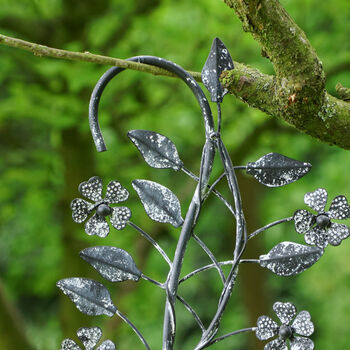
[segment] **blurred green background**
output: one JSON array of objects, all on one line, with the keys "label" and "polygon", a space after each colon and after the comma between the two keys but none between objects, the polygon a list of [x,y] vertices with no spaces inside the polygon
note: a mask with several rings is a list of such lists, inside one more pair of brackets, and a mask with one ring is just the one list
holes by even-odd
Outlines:
[{"label": "blurred green background", "polygon": [[[85,235],[82,225],[75,224],[71,218],[70,201],[79,196],[77,185],[95,175],[101,176],[105,184],[116,178],[132,193],[126,205],[131,208],[134,222],[147,230],[172,257],[180,230],[150,221],[131,186],[132,179],[150,179],[169,187],[180,199],[184,216],[196,184],[184,174],[149,168],[125,135],[129,129],[146,129],[160,132],[174,141],[186,166],[197,173],[203,138],[203,130],[200,112],[190,91],[178,80],[129,71],[123,73],[108,85],[101,102],[100,119],[109,151],[97,155],[89,131],[87,115],[90,94],[99,77],[108,67],[92,64],[37,57],[21,50],[0,46],[0,349],[58,350],[64,337],[76,338],[76,330],[82,326],[100,325],[104,332],[103,338],[115,341],[118,349],[142,349],[140,342],[130,329],[117,318],[83,316],[54,285],[61,278],[77,276],[94,278],[107,286],[117,307],[141,329],[153,350],[161,348],[164,293],[145,281],[117,284],[107,283],[77,255],[80,250],[93,245],[113,245],[127,250],[145,274],[162,282],[167,276],[167,266],[145,240],[129,227],[121,231],[113,230],[105,240]],[[102,54],[122,58],[143,54],[162,56],[190,70],[201,71],[214,37],[219,36],[228,47],[233,59],[257,67],[266,73],[273,73],[271,63],[260,56],[260,49],[249,34],[244,33],[234,13],[219,0],[152,0],[132,1],[110,0],[0,0],[0,33],[54,47]],[[350,165],[349,152],[320,143],[282,123],[246,106],[232,96],[226,96],[223,106],[223,137],[235,164],[244,164],[272,151],[313,164],[312,172],[297,182],[282,188],[268,189],[243,174],[239,175],[249,232],[272,221],[293,215],[295,210],[304,208],[303,195],[321,186],[328,190],[330,199],[339,194],[350,195],[349,178]],[[275,300],[294,302],[299,309],[309,309],[316,327],[314,338],[316,349],[344,349],[349,347],[350,295],[350,239],[338,247],[328,247],[320,262],[301,275],[290,278],[278,277],[256,265],[242,266],[235,291],[222,322],[220,334],[255,325],[257,317],[263,314],[273,316],[272,307]],[[337,81],[350,87],[350,2],[346,0],[323,2],[312,0],[283,0],[283,5],[307,35],[323,62],[329,91],[334,94]],[[234,222],[220,202],[214,197],[205,204],[196,232],[212,249],[220,260],[231,259],[234,242]],[[220,282],[214,271],[199,275],[182,285],[179,292],[194,305],[206,325],[215,310],[220,292]],[[255,258],[266,253],[278,242],[287,240],[303,243],[303,237],[296,233],[291,222],[270,230],[251,241],[244,257]],[[178,331],[176,349],[192,349],[200,335],[188,312],[178,304],[177,313]],[[263,344],[252,335],[240,335],[216,344],[212,349],[263,349]],[[208,257],[191,241],[184,263],[183,274],[208,262]],[[213,174],[218,175],[222,172],[219,163]],[[226,191],[224,181],[219,190]]]}]

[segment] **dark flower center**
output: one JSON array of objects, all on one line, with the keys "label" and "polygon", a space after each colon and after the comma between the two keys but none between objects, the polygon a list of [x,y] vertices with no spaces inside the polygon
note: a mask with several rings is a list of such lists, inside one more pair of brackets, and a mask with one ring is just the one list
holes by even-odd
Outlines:
[{"label": "dark flower center", "polygon": [[291,338],[291,337],[293,334],[292,328],[290,326],[282,325],[279,329],[279,336],[284,340]]},{"label": "dark flower center", "polygon": [[329,226],[330,225],[330,221],[329,217],[325,214],[321,214],[317,216],[316,221],[317,226],[321,228],[325,228]]},{"label": "dark flower center", "polygon": [[106,204],[103,203],[101,204],[96,208],[96,212],[99,216],[103,216],[103,217],[107,216],[111,214],[111,208]]}]

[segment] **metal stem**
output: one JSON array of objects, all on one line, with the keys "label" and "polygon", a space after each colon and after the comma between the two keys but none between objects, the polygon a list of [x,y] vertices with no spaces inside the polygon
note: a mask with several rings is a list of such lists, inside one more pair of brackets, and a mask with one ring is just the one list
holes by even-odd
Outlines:
[{"label": "metal stem", "polygon": [[164,251],[159,245],[152,237],[139,227],[137,225],[130,221],[128,221],[128,225],[132,227],[136,230],[145,238],[149,241],[152,245],[163,257],[170,267],[172,266],[172,262]]},{"label": "metal stem", "polygon": [[267,225],[261,228],[260,228],[252,233],[248,236],[248,240],[249,240],[254,237],[268,229],[279,224],[293,220],[293,217],[289,217],[287,218],[283,218],[285,219],[278,220]]},{"label": "metal stem", "polygon": [[220,102],[217,102],[217,116],[218,114],[217,119],[218,119],[217,128],[217,133],[220,134],[221,132],[221,121],[222,123],[221,116],[221,106]]},{"label": "metal stem", "polygon": [[201,239],[196,235],[193,232],[193,237],[194,239],[206,253],[213,263],[217,270],[219,274],[223,284],[225,285],[225,283],[226,279],[222,269],[221,268],[214,255]]},{"label": "metal stem", "polygon": [[[196,275],[201,272],[205,271],[209,269],[214,268],[217,266],[213,264],[209,264],[209,265],[204,266],[193,271],[182,278],[179,282],[179,284],[183,283],[183,282],[192,277]],[[231,265],[235,262],[233,260],[230,260],[226,261],[218,262],[218,263],[220,266],[225,265]]]},{"label": "metal stem", "polygon": [[[207,139],[214,130],[214,123],[208,101],[207,100],[202,90],[192,76],[182,68],[176,64],[159,57],[149,56],[138,56],[127,59],[127,60],[146,64],[162,68],[174,74],[183,80],[192,91],[196,97],[201,109],[205,125],[205,128]],[[98,152],[102,152],[107,150],[101,131],[98,120],[98,109],[101,96],[105,88],[112,78],[124,71],[124,68],[112,67],[106,71],[96,84],[90,99],[89,110],[89,117],[90,129]]]},{"label": "metal stem", "polygon": [[177,294],[177,298],[185,307],[193,316],[198,325],[201,329],[203,333],[205,330],[205,328],[201,320],[198,315],[194,310],[184,299],[184,298],[178,295]]},{"label": "metal stem", "polygon": [[212,340],[204,346],[198,349],[203,349],[223,340],[234,335],[235,335],[247,332],[255,332],[257,328],[255,327],[250,327],[252,328],[239,329],[241,330],[234,331],[230,333],[224,335],[216,338]]},{"label": "metal stem", "polygon": [[144,345],[147,350],[150,350],[150,348],[148,344],[145,339],[141,333],[131,321],[124,315],[118,310],[117,309],[116,313],[122,320],[130,326],[137,335],[141,341]]},{"label": "metal stem", "polygon": [[141,275],[141,279],[142,278],[147,281],[152,282],[150,283],[154,284],[163,289],[165,288],[164,284],[161,283],[147,276],[142,273]]},{"label": "metal stem", "polygon": [[241,264],[242,263],[258,263],[261,261],[258,259],[242,259],[238,262]]},{"label": "metal stem", "polygon": [[194,350],[198,350],[202,348],[214,337],[218,330],[222,316],[232,293],[233,286],[234,286],[237,274],[236,268],[237,268],[240,258],[244,251],[247,241],[246,225],[242,207],[241,198],[237,180],[232,163],[227,150],[219,135],[217,139],[218,147],[220,155],[225,171],[230,190],[233,195],[234,199],[236,214],[236,243],[234,253],[234,262],[221,295],[217,311],[205,333],[203,335],[199,343]]},{"label": "metal stem", "polygon": [[[222,174],[220,178],[219,178],[211,185],[208,184],[207,187],[209,189],[205,194],[203,197],[202,202],[203,203],[208,197],[211,192],[212,192],[221,200],[234,216],[235,216],[235,214],[234,210],[229,202],[222,196],[220,192],[214,189],[214,188],[217,184],[225,175],[226,174]],[[183,167],[182,166],[182,171],[188,175],[196,181],[199,182],[199,178],[189,170],[187,168]]]}]

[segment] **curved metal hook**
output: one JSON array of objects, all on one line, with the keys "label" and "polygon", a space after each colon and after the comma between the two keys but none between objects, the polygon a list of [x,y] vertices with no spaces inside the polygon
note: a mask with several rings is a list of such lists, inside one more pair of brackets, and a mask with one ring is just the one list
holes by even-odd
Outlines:
[{"label": "curved metal hook", "polygon": [[[195,96],[200,106],[204,120],[206,136],[208,140],[214,131],[214,123],[211,110],[207,99],[199,85],[190,74],[177,64],[159,57],[151,56],[137,56],[127,59],[129,60],[147,64],[159,67],[173,73],[183,80],[191,90]],[[111,79],[123,71],[125,68],[113,67],[104,73],[97,83],[91,95],[89,107],[89,120],[90,128],[94,142],[98,152],[106,151],[106,146],[101,131],[98,120],[98,112],[99,102],[104,89]]]}]

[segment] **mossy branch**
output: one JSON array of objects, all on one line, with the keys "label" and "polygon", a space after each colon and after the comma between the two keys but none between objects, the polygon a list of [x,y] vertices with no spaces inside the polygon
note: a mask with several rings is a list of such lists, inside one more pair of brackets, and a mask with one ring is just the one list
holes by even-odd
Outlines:
[{"label": "mossy branch", "polygon": [[269,59],[273,65],[276,75],[272,76],[265,75],[255,69],[246,67],[240,71],[234,71],[224,72],[221,77],[224,86],[233,94],[250,105],[263,111],[272,116],[280,118],[302,131],[322,141],[333,144],[345,149],[350,149],[350,103],[332,96],[325,91],[325,75],[320,61],[305,34],[297,25],[277,0],[224,0],[227,5],[234,10],[241,21],[244,30],[251,33],[256,41],[260,44],[265,57]]},{"label": "mossy branch", "polygon": [[[76,52],[54,48],[10,37],[0,34],[0,44],[12,47],[23,49],[32,53],[37,56],[44,57],[44,56],[76,61],[88,62],[105,65],[116,66],[123,68],[135,70],[148,73],[155,75],[159,75],[171,77],[176,77],[175,75],[161,68],[137,62],[134,62],[122,59],[93,54],[89,52]],[[197,81],[201,82],[201,73],[189,72]]]},{"label": "mossy branch", "polygon": [[[244,30],[251,32],[256,40],[261,44],[263,52],[271,61],[276,72],[275,76],[266,75],[256,69],[237,62],[233,71],[224,72],[221,77],[222,84],[233,94],[251,106],[260,110],[272,116],[282,119],[299,130],[304,132],[322,141],[333,144],[345,149],[350,149],[350,103],[345,100],[335,98],[325,91],[325,78],[321,63],[302,30],[296,25],[277,0],[224,0],[228,5],[233,8],[243,23]],[[53,48],[6,36],[0,34],[0,44],[26,50],[40,57],[44,56],[121,67],[153,74],[174,77],[172,74],[160,68],[144,64],[111,57],[93,54],[89,52],[75,52]],[[201,73],[189,71],[197,81],[201,83]]]}]

